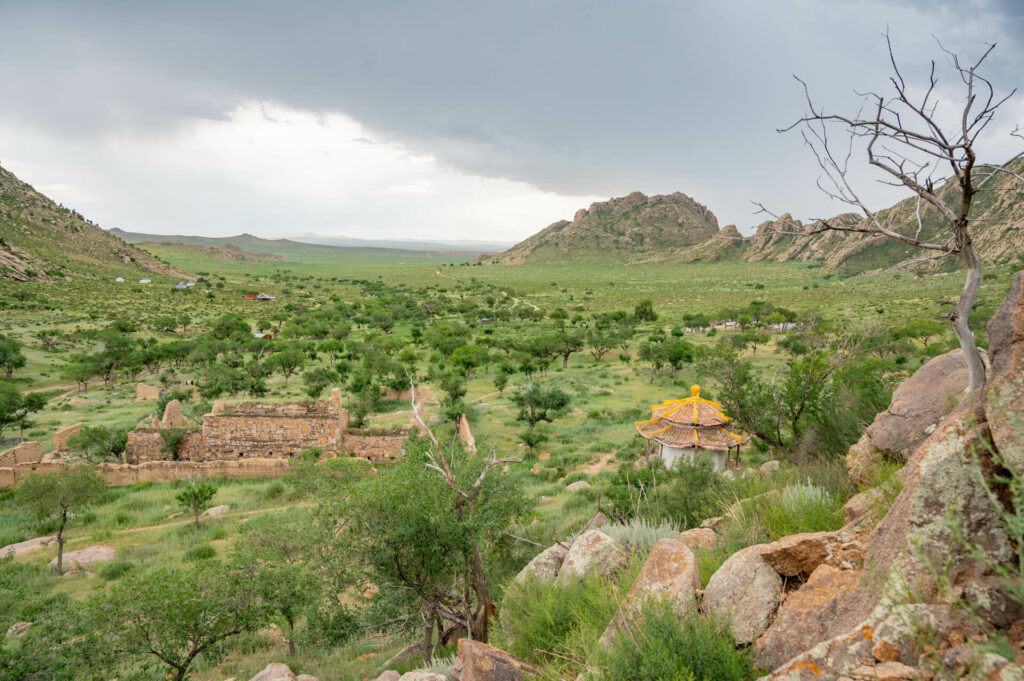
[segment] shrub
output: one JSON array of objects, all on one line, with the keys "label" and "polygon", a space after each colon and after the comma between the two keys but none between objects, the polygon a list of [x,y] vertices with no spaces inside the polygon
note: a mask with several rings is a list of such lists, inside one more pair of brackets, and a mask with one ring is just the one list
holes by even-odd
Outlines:
[{"label": "shrub", "polygon": [[130,571],[135,567],[134,563],[124,560],[116,560],[107,563],[100,568],[99,573],[101,578],[108,581],[112,581],[121,577]]},{"label": "shrub", "polygon": [[690,617],[681,624],[667,603],[653,603],[643,608],[639,621],[625,624],[629,634],[617,636],[610,650],[606,653],[600,666],[603,678],[626,679],[633,681],[743,681],[754,678],[755,673],[749,652],[737,649],[727,629],[714,620],[696,616]]},{"label": "shrub", "polygon": [[648,553],[657,541],[663,538],[674,538],[678,536],[676,529],[671,524],[663,522],[657,525],[645,519],[635,518],[624,524],[614,524],[601,528],[601,531],[621,543],[631,551],[638,551],[642,553]]},{"label": "shrub", "polygon": [[210,559],[216,557],[216,552],[212,545],[206,544],[201,544],[186,551],[183,556],[183,559],[187,561],[197,561]]},{"label": "shrub", "polygon": [[711,461],[699,456],[694,464],[682,461],[672,470],[664,470],[660,460],[651,462],[647,467],[637,471],[628,463],[620,466],[618,473],[607,494],[612,504],[612,515],[618,520],[623,521],[639,516],[655,522],[669,521],[685,529],[698,525],[704,518],[716,515],[718,491],[724,484],[721,477],[715,473]]}]

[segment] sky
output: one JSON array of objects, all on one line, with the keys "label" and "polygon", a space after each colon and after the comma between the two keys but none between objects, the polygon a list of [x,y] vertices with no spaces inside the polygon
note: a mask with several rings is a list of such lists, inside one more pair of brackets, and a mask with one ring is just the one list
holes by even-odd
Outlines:
[{"label": "sky", "polygon": [[[591,203],[639,190],[647,194],[681,191],[711,208],[722,225],[735,224],[746,234],[761,220],[752,201],[806,220],[847,210],[817,190],[818,165],[797,134],[776,132],[806,112],[795,73],[807,82],[817,102],[836,112],[856,112],[859,92],[887,88],[890,69],[883,34],[888,29],[900,67],[913,84],[926,77],[931,59],[939,61],[941,111],[953,111],[960,93],[935,40],[970,59],[996,42],[985,72],[1001,91],[1024,85],[1024,0],[723,0],[663,1],[559,0],[391,2],[229,1],[188,2],[0,0],[0,164],[48,195],[107,228],[161,234],[294,236],[304,234],[380,239],[517,241]],[[983,159],[1003,161],[1014,153],[1009,131],[1024,120],[1024,98],[1015,96],[1006,104],[981,145]],[[885,207],[904,195],[859,169],[854,177],[871,207]]]}]

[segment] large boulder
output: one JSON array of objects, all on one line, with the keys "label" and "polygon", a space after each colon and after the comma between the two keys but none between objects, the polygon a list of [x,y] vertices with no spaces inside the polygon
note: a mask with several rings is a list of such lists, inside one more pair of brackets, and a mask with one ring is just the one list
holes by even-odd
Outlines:
[{"label": "large boulder", "polygon": [[386,670],[380,674],[375,681],[400,681],[401,675],[399,672],[392,670]]},{"label": "large boulder", "polygon": [[704,612],[726,618],[737,644],[744,645],[754,641],[765,632],[778,607],[783,590],[783,580],[779,573],[765,561],[762,555],[763,545],[755,545],[741,550],[729,557],[710,579],[704,592],[701,608]]},{"label": "large boulder", "polygon": [[843,631],[857,625],[861,619],[856,611],[851,614],[847,606],[856,598],[854,590],[863,574],[857,570],[843,570],[823,563],[815,569],[806,583],[797,590],[788,593],[774,620],[765,633],[755,642],[754,650],[759,666],[771,669],[780,665],[799,653],[813,646],[822,640],[822,632],[837,626]]},{"label": "large boulder", "polygon": [[484,643],[465,638],[460,638],[457,645],[457,656],[452,671],[452,676],[458,681],[521,681],[533,675],[537,670],[530,664],[504,651]]},{"label": "large boulder", "polygon": [[697,611],[696,591],[701,585],[698,568],[693,553],[681,539],[663,538],[652,548],[634,584],[600,639],[601,645],[610,646],[616,634],[624,623],[639,616],[644,603],[655,600],[664,600],[670,603],[675,614],[681,619]]},{"label": "large boulder", "polygon": [[556,543],[533,558],[517,575],[515,579],[518,583],[522,584],[531,576],[538,579],[551,581],[556,578],[569,550],[563,543]]},{"label": "large boulder", "polygon": [[149,385],[141,382],[137,384],[136,397],[136,402],[141,402],[154,400],[158,400],[160,396],[160,391],[158,387]]},{"label": "large boulder", "polygon": [[[864,542],[868,548],[865,565],[869,567],[845,609],[851,622],[861,612],[860,623],[837,632],[834,627],[820,633],[820,642],[790,659],[763,679],[767,681],[824,681],[853,677],[873,658],[876,649],[891,658],[889,646],[897,650],[900,664],[918,665],[922,640],[943,640],[952,629],[966,631],[971,622],[951,622],[959,616],[945,602],[956,597],[978,605],[980,616],[989,626],[1002,627],[1024,616],[1020,604],[1009,599],[991,570],[1011,558],[1013,552],[992,487],[1000,462],[1015,468],[1016,445],[1024,440],[1024,421],[1005,405],[1018,402],[1024,364],[1024,273],[1018,273],[1009,295],[991,322],[989,337],[992,362],[986,389],[971,394],[917,447],[904,468],[902,491]],[[957,644],[947,651],[953,664]],[[970,549],[957,538],[968,538]],[[906,603],[908,592],[917,602]]]},{"label": "large boulder", "polygon": [[[116,553],[114,548],[102,545],[96,545],[63,554],[63,566],[67,569],[76,566],[83,568],[87,568],[95,564],[113,561]],[[49,566],[54,567],[57,565],[57,558],[55,557],[49,562]]]},{"label": "large boulder", "polygon": [[616,572],[626,566],[628,562],[626,552],[618,542],[599,530],[590,530],[580,535],[573,543],[566,555],[557,575],[559,583],[566,584],[581,580],[588,574],[595,573],[604,578],[610,577]]},{"label": "large boulder", "polygon": [[866,484],[872,482],[874,468],[882,459],[904,463],[936,427],[940,421],[954,409],[964,396],[969,382],[969,373],[962,350],[957,349],[931,359],[895,389],[889,408],[877,415],[858,442],[850,448],[846,461],[851,481],[855,484]]},{"label": "large boulder", "polygon": [[700,527],[684,531],[679,534],[679,539],[688,547],[692,550],[700,549],[708,549],[712,548],[717,538],[716,532],[709,528]]},{"label": "large boulder", "polygon": [[443,674],[437,673],[424,669],[409,671],[400,677],[399,681],[448,681],[448,678]]},{"label": "large boulder", "polygon": [[31,539],[5,546],[0,549],[0,559],[6,558],[10,556],[17,556],[34,550],[55,540],[55,536],[45,536]]},{"label": "large boulder", "polygon": [[833,556],[842,544],[853,539],[842,532],[818,532],[816,533],[804,533],[788,536],[763,546],[761,553],[762,558],[782,576],[791,577],[810,574],[820,565]]},{"label": "large boulder", "polygon": [[283,663],[271,663],[248,681],[297,681],[297,677],[287,665]]},{"label": "large boulder", "polygon": [[1004,465],[1019,476],[1024,474],[1024,274],[1019,272],[1007,297],[988,325],[989,343],[991,348],[992,376],[987,386],[987,396],[985,412],[992,439]]}]

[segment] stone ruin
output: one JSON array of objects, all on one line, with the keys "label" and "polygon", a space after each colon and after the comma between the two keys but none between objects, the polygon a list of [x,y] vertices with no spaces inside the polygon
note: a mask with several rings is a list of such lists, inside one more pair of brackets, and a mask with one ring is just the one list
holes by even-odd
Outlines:
[{"label": "stone ruin", "polygon": [[292,458],[308,448],[320,448],[327,456],[351,455],[377,462],[397,458],[404,450],[404,441],[409,431],[405,429],[382,432],[349,428],[349,414],[341,405],[341,392],[336,387],[328,400],[280,404],[244,403],[230,406],[221,400],[216,401],[211,412],[203,416],[202,425],[197,429],[187,432],[179,442],[174,453],[163,452],[164,439],[160,432],[168,428],[187,428],[188,424],[176,399],[168,403],[162,418],[144,422],[129,434],[126,452],[127,463],[136,465],[156,461],[233,461],[249,459]]}]

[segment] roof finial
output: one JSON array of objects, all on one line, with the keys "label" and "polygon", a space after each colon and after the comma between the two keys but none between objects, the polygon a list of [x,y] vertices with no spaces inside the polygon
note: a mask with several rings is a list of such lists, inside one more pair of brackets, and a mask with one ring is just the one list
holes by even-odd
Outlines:
[{"label": "roof finial", "polygon": [[700,386],[695,384],[691,386],[691,395],[694,399],[698,397],[701,390]]}]

